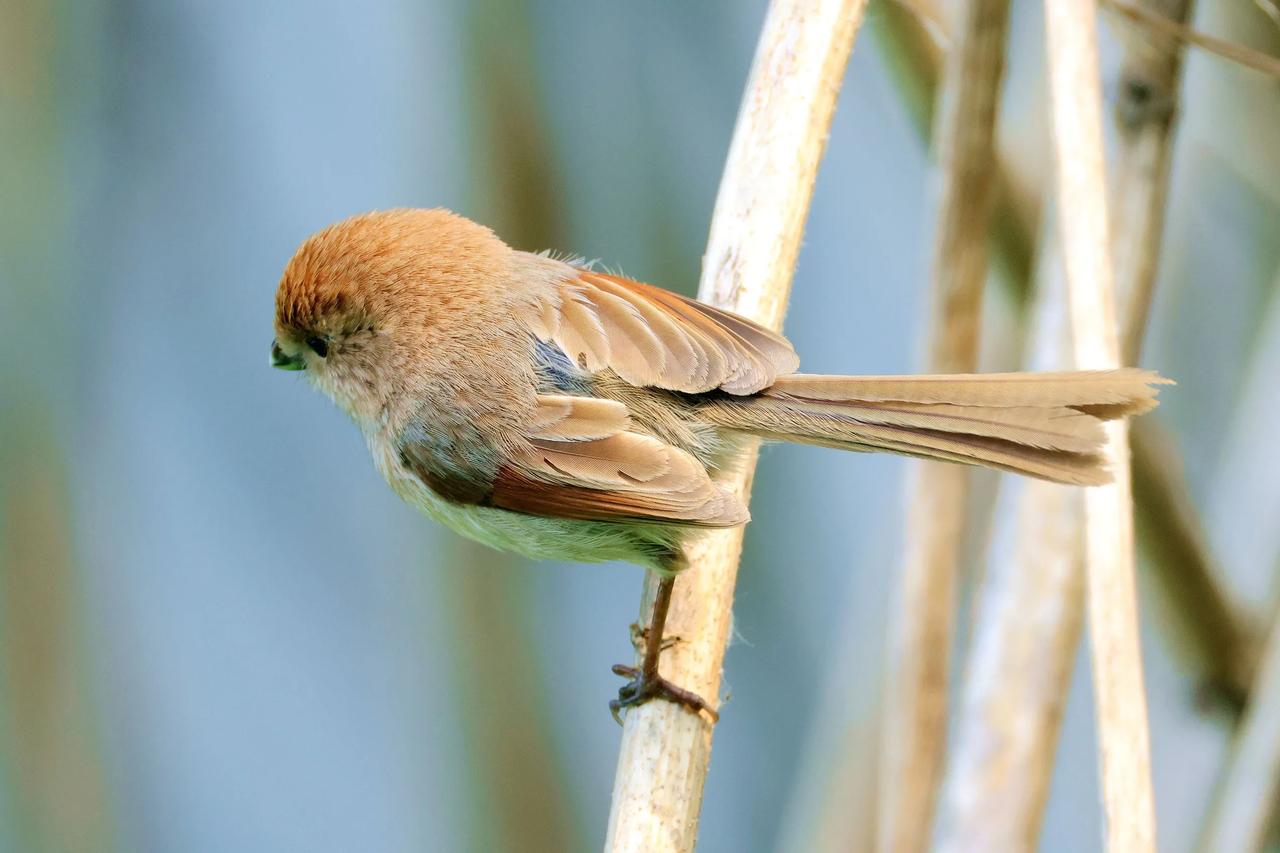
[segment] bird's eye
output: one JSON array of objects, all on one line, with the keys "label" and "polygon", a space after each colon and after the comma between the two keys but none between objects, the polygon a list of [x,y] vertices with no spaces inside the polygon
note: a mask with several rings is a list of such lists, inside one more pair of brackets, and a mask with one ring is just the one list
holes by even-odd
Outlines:
[{"label": "bird's eye", "polygon": [[326,358],[328,351],[328,343],[323,337],[313,336],[307,338],[305,342],[309,348],[313,350],[320,358]]}]

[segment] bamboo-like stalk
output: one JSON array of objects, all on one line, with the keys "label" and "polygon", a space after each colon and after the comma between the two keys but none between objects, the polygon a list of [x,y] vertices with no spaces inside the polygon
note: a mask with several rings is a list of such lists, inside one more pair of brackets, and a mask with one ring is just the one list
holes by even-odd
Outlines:
[{"label": "bamboo-like stalk", "polygon": [[[955,609],[955,591],[970,479],[969,469],[938,463],[913,463],[908,482],[907,516],[901,592],[891,619],[891,661],[888,667],[882,750],[878,845],[879,850],[923,850],[927,845],[945,751],[948,683]],[[1003,69],[1009,0],[966,0],[945,66],[935,148],[938,162],[939,217],[932,259],[928,367],[930,372],[976,372],[982,295],[987,273],[987,232],[994,186],[988,165],[994,157],[993,137]]]},{"label": "bamboo-like stalk", "polygon": [[[698,298],[737,312],[775,329],[781,327],[813,186],[848,58],[867,0],[775,0],[769,7],[731,144],[714,210]],[[670,702],[656,701],[631,710],[626,716],[605,849],[632,853],[693,850],[713,733],[708,720]],[[669,635],[680,639],[664,656],[662,672],[668,679],[713,701],[718,697],[742,538],[741,529],[707,534],[688,547],[691,569],[677,581],[667,623]],[[755,464],[755,450],[747,452],[726,483],[747,497]],[[656,583],[647,579],[642,614],[650,609]]]},{"label": "bamboo-like stalk", "polygon": [[[1085,513],[1088,623],[1090,631],[1104,809],[1108,850],[1139,851],[1155,849],[1155,823],[1150,771],[1150,749],[1138,627],[1134,567],[1133,514],[1129,474],[1128,429],[1123,420],[1107,423],[1104,453],[1116,481],[1085,491]],[[1096,33],[1096,4],[1091,0],[1045,0],[1051,96],[1061,233],[1070,302],[1076,364],[1081,368],[1104,369],[1120,365],[1109,232]]]}]

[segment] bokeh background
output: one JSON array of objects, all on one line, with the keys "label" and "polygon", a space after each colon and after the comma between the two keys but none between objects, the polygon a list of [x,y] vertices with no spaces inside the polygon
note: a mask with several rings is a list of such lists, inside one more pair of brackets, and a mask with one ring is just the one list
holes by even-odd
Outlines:
[{"label": "bokeh background", "polygon": [[[0,4],[0,849],[15,851],[572,851],[600,847],[620,733],[604,706],[619,685],[608,666],[628,659],[642,576],[634,566],[529,565],[461,541],[404,507],[378,479],[355,427],[299,378],[267,368],[274,286],[294,247],[313,230],[354,212],[400,205],[447,206],[493,226],[513,244],[596,256],[636,277],[692,293],[721,166],[764,9],[764,2],[586,4],[555,0],[293,0],[3,0]],[[786,447],[767,451],[760,466],[727,666],[728,691],[703,811],[702,851],[812,850],[815,815],[837,813],[869,832],[887,612],[902,539],[902,461]],[[1168,232],[1145,363],[1179,380],[1162,408],[1224,582],[1260,626],[1270,623],[1280,551],[1280,460],[1274,446],[1280,349],[1280,88],[1275,81],[1192,52],[1174,168]],[[909,372],[919,365],[931,230],[929,158],[877,33],[889,11],[876,0],[854,53],[814,200],[786,327],[812,372]],[[1143,577],[1144,637],[1161,839],[1171,851],[1191,848],[1233,728],[1151,603]],[[1088,664],[1077,666],[1041,846],[1066,852],[1099,848],[1100,826]],[[1038,3],[1016,1],[1002,143],[1033,199],[1050,172]],[[1204,0],[1197,26],[1276,53],[1280,31],[1258,2]],[[988,367],[1017,364],[1016,313],[993,287]],[[1114,73],[1118,49],[1105,31],[1105,73]]]}]

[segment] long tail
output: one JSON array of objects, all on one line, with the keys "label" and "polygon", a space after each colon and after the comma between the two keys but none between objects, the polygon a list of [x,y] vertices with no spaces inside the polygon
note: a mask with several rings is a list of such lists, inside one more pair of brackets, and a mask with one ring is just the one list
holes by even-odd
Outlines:
[{"label": "long tail", "polygon": [[1171,383],[1154,372],[1132,369],[1105,371],[947,375],[890,377],[795,375],[780,377],[772,387],[752,397],[716,399],[703,411],[721,426],[771,439],[858,451],[884,451],[931,459],[986,466],[1058,482],[1089,485],[1108,482],[1112,477],[1101,460],[1102,421],[1140,414],[1157,406],[1155,385]]}]

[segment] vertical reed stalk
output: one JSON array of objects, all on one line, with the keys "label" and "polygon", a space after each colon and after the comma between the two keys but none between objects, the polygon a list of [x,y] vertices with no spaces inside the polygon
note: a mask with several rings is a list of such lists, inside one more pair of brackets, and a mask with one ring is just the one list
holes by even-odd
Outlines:
[{"label": "vertical reed stalk", "polygon": [[[964,669],[965,683],[955,728],[955,745],[948,765],[936,838],[939,851],[1035,849],[1053,770],[1058,734],[1083,621],[1084,585],[1082,542],[1083,498],[1078,488],[1037,481],[1019,482],[1011,501],[1012,546],[993,559],[978,593],[972,642]],[[1040,370],[1062,369],[1071,359],[1066,287],[1057,240],[1049,233],[1039,264],[1034,348],[1027,367]]]},{"label": "vertical reed stalk", "polygon": [[[906,538],[900,597],[892,619],[881,777],[878,842],[880,850],[922,850],[927,846],[936,794],[945,753],[948,679],[955,608],[955,590],[971,472],[967,468],[939,463],[913,463],[908,484]],[[931,279],[928,372],[960,373],[976,371],[982,294],[987,272],[987,236],[993,190],[994,128],[1002,78],[1009,0],[967,0],[944,69],[935,145],[938,164],[939,220],[934,244]]]},{"label": "vertical reed stalk", "polygon": [[[1180,111],[1179,99],[1185,46],[1182,42],[1132,22],[1119,30],[1126,47],[1113,114],[1120,133],[1115,184],[1112,191],[1117,304],[1120,309],[1122,359],[1125,364],[1139,364],[1160,260],[1176,121]],[[1258,651],[1249,625],[1220,580],[1221,573],[1208,548],[1175,455],[1160,438],[1159,424],[1149,419],[1134,426],[1130,439],[1133,455],[1133,485],[1138,537],[1154,568],[1153,578],[1170,617],[1165,623],[1175,629],[1175,647],[1184,649],[1191,667],[1203,673],[1202,682],[1238,704],[1249,686]],[[1134,8],[1182,28],[1192,17],[1194,0],[1143,0]]]},{"label": "vertical reed stalk", "polygon": [[[1127,424],[1121,421],[1106,424],[1107,442],[1103,451],[1116,481],[1085,491],[1085,541],[1088,621],[1090,632],[1107,841],[1109,851],[1155,850],[1155,830],[1146,707],[1137,618]],[[1077,364],[1081,368],[1103,369],[1119,367],[1121,355],[1117,329],[1102,139],[1100,88],[1096,36],[1096,4],[1091,0],[1046,0],[1051,99],[1056,157],[1061,230]]]},{"label": "vertical reed stalk", "polygon": [[[982,590],[975,638],[967,668],[965,700],[957,727],[958,746],[949,770],[944,809],[943,850],[1032,848],[1038,839],[1084,606],[1081,543],[1083,520],[1079,491],[1038,483],[1024,485],[1017,510],[1017,531],[1011,558],[995,561]],[[1117,286],[1125,305],[1121,346],[1127,361],[1136,362],[1145,331],[1161,245],[1173,122],[1170,106],[1178,91],[1180,64],[1176,45],[1150,43],[1135,33],[1128,44],[1117,111],[1122,128],[1121,163],[1114,197],[1120,214],[1113,243],[1117,259]],[[1043,265],[1036,369],[1062,368],[1061,345],[1067,338],[1061,259],[1049,251]],[[1160,532],[1161,542],[1182,531],[1198,529],[1195,517],[1176,512],[1176,488],[1166,483],[1164,488],[1146,492],[1145,507],[1160,507],[1160,517],[1179,517],[1183,523]],[[1185,606],[1185,612],[1224,612],[1213,628],[1236,625],[1236,614],[1225,605],[1215,584],[1192,584],[1198,600]],[[1196,638],[1200,647],[1219,648],[1218,634]],[[1176,552],[1204,553],[1195,543],[1182,542]],[[1179,15],[1189,12],[1190,0],[1172,0]],[[1145,459],[1149,442],[1135,443],[1135,458]]]},{"label": "vertical reed stalk", "polygon": [[[1269,633],[1245,711],[1215,789],[1209,815],[1198,849],[1211,853],[1221,850],[1252,851],[1274,849],[1280,798],[1280,609],[1273,614]],[[1257,463],[1268,455],[1277,407],[1272,376],[1280,348],[1280,303],[1273,301],[1253,354],[1245,385],[1247,402],[1235,416],[1241,420],[1231,432],[1236,446],[1231,453]],[[1236,499],[1260,505],[1259,516],[1268,514],[1267,507],[1276,507],[1277,483],[1274,473],[1261,473],[1242,486],[1245,497]],[[1257,543],[1246,552],[1272,572],[1273,601],[1275,605],[1275,573],[1280,564],[1277,536],[1270,530],[1256,533]],[[1241,463],[1228,459],[1228,471]],[[1275,288],[1280,291],[1280,272],[1275,279]]]},{"label": "vertical reed stalk", "polygon": [[[463,540],[455,540],[452,561],[464,569],[444,573],[451,631],[470,640],[459,644],[453,658],[461,706],[467,708],[460,730],[468,760],[461,780],[469,783],[471,807],[464,821],[471,849],[581,849],[585,832],[575,819],[570,787],[561,784],[553,731],[552,694],[527,615],[534,586],[532,575],[521,570],[518,558]],[[563,183],[557,171],[554,135],[545,114],[536,108],[542,98],[531,22],[533,13],[527,0],[479,0],[468,4],[465,21],[470,97],[472,183],[481,217],[518,246],[538,248],[568,245],[562,207]],[[508,703],[513,695],[522,697],[522,714],[512,714]]]},{"label": "vertical reed stalk", "polygon": [[1263,849],[1280,794],[1280,618],[1276,619],[1268,638],[1256,681],[1237,736],[1233,744],[1224,776],[1216,793],[1209,821],[1199,847],[1203,851],[1258,851]]},{"label": "vertical reed stalk", "polygon": [[[1174,646],[1187,652],[1187,664],[1201,674],[1201,680],[1236,701],[1247,687],[1257,651],[1247,621],[1233,604],[1193,511],[1186,483],[1151,465],[1169,464],[1169,455],[1149,441],[1151,430],[1137,429],[1132,436],[1134,491],[1140,529],[1160,531],[1156,537],[1143,537],[1143,548],[1153,553],[1152,576],[1169,605],[1172,618],[1160,623],[1179,632]],[[1155,274],[1159,235],[1165,218],[1151,206],[1164,203],[1168,142],[1155,143],[1155,128],[1124,141],[1119,182],[1121,189],[1116,254],[1120,305],[1124,307],[1124,356],[1136,365],[1149,303],[1149,275]],[[909,8],[888,2],[871,22],[914,125],[924,137],[931,127],[933,94],[940,76],[940,51],[928,31],[942,18],[934,16],[922,25]],[[1178,40],[1139,41],[1140,33],[1130,34],[1119,100],[1120,122],[1159,126],[1167,138],[1179,87],[1175,76],[1181,64],[1134,56],[1135,42],[1145,51],[1180,51]],[[1012,205],[1009,188],[1015,185],[1006,170],[996,163],[998,194],[992,232],[992,262],[1000,282],[1020,305],[1028,288],[1033,242],[1027,219]],[[1148,5],[1159,4],[1166,14],[1179,12],[1173,5],[1190,0],[1143,0]],[[1146,86],[1132,86],[1134,69],[1151,79]],[[1128,223],[1131,205],[1142,214],[1142,223]],[[1128,248],[1141,240],[1143,251]]]},{"label": "vertical reed stalk", "polygon": [[[767,14],[716,201],[699,290],[699,299],[737,312],[775,329],[781,327],[813,186],[847,61],[867,0],[774,0]],[[709,721],[669,702],[658,701],[630,710],[625,721],[605,849],[651,853],[693,850],[712,740]],[[669,634],[681,640],[663,656],[663,676],[715,702],[719,691],[742,538],[741,529],[708,534],[689,546],[691,569],[677,581],[668,621]],[[746,498],[755,464],[755,452],[748,452],[727,483]],[[646,583],[642,614],[651,606],[655,583],[651,577]]]},{"label": "vertical reed stalk", "polygon": [[[1146,32],[1128,26],[1122,34],[1126,48],[1114,113],[1122,134],[1113,197],[1115,214],[1113,234],[1117,298],[1122,309],[1121,353],[1124,364],[1137,364],[1140,357],[1162,244],[1173,138],[1184,50],[1177,44],[1165,40],[1153,41]],[[1191,14],[1193,0],[1145,0],[1172,21],[1185,22]]]}]

